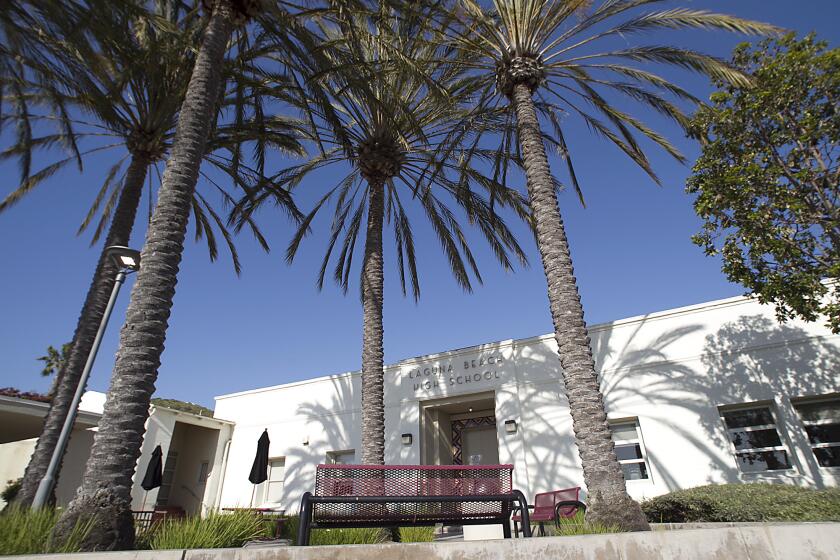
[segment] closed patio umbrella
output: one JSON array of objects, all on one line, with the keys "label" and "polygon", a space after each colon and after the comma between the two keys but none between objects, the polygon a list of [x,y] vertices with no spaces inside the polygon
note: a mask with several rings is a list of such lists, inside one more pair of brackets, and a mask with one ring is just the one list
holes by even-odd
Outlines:
[{"label": "closed patio umbrella", "polygon": [[255,457],[249,477],[249,481],[254,485],[252,492],[251,505],[253,505],[254,493],[257,485],[260,484],[268,479],[269,451],[270,440],[266,429],[259,438]]},{"label": "closed patio umbrella", "polygon": [[[160,445],[157,445],[153,452],[141,484],[146,493],[150,490],[160,487],[162,483],[162,450]],[[145,507],[146,495],[144,492],[144,499],[142,509]]]}]

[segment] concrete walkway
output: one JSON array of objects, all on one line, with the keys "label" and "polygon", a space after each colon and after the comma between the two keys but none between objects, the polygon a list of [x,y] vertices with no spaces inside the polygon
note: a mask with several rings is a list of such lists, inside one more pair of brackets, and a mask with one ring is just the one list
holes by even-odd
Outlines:
[{"label": "concrete walkway", "polygon": [[325,560],[721,560],[840,560],[840,523],[791,523],[715,528],[693,529],[616,534],[481,541],[312,547],[287,547],[244,549],[149,551],[61,555],[20,556],[15,558],[37,560]]}]

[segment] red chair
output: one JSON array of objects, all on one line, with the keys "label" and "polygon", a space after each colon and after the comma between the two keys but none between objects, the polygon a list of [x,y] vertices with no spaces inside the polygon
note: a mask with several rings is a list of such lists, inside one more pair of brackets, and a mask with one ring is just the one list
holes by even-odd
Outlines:
[{"label": "red chair", "polygon": [[[531,523],[538,523],[541,536],[545,536],[544,523],[553,521],[557,528],[560,518],[567,518],[574,517],[579,510],[585,512],[586,506],[580,499],[581,487],[574,487],[550,492],[535,494],[534,504],[527,506],[530,511],[529,519]],[[518,506],[511,519],[514,523],[514,533],[518,538],[519,526],[521,519]]]}]

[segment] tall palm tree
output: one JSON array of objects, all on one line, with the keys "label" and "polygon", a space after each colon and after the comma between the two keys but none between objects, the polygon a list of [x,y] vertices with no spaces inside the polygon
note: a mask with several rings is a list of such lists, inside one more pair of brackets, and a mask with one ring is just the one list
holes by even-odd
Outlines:
[{"label": "tall palm tree", "polygon": [[[233,218],[244,219],[272,197],[277,186],[293,188],[314,171],[334,164],[347,173],[323,195],[302,222],[287,251],[287,260],[292,262],[319,211],[332,202],[334,209],[327,248],[316,283],[321,289],[330,263],[334,259],[333,279],[348,291],[357,242],[363,243],[360,288],[363,310],[361,463],[384,465],[383,313],[384,262],[382,237],[388,223],[393,227],[402,292],[407,295],[409,282],[413,296],[419,299],[420,291],[410,213],[405,202],[416,201],[435,233],[458,283],[467,291],[471,290],[471,272],[480,283],[481,278],[468,237],[452,208],[460,208],[469,223],[477,227],[503,268],[512,269],[511,256],[525,264],[525,255],[493,205],[508,206],[524,217],[523,199],[515,192],[473,168],[475,160],[486,160],[488,151],[479,145],[481,134],[496,125],[492,116],[464,113],[462,103],[474,93],[471,83],[452,62],[452,52],[443,48],[424,14],[415,12],[400,18],[395,11],[383,8],[368,15],[346,18],[335,27],[321,27],[325,37],[324,61],[316,68],[298,67],[298,72],[318,84],[315,90],[298,89],[302,96],[297,105],[304,108],[304,120],[310,122],[310,139],[319,149],[307,162],[283,170],[267,188],[243,200]],[[480,191],[493,192],[494,201]]]},{"label": "tall palm tree", "polygon": [[[93,528],[82,546],[87,550],[109,550],[131,548],[135,536],[130,507],[132,478],[139,454],[164,344],[168,319],[171,311],[186,231],[203,156],[212,140],[216,118],[215,106],[224,80],[224,62],[235,31],[246,36],[258,28],[274,36],[279,50],[273,58],[282,60],[292,50],[307,51],[306,32],[298,22],[299,13],[289,13],[281,4],[251,0],[215,0],[204,3],[209,16],[194,63],[189,83],[179,114],[175,135],[163,175],[156,208],[150,222],[141,254],[142,264],[131,293],[107,400],[94,441],[81,488],[56,525],[55,535],[65,540],[80,519],[92,520]],[[288,207],[290,199],[277,196]],[[249,18],[254,22],[244,27]]]},{"label": "tall palm tree", "polygon": [[[0,203],[2,213],[63,167],[76,162],[81,166],[84,155],[95,152],[115,152],[116,160],[80,229],[80,233],[101,213],[91,243],[96,243],[107,227],[104,246],[128,245],[145,183],[169,151],[173,139],[176,120],[187,87],[194,57],[191,49],[205,26],[197,9],[187,9],[176,0],[155,3],[154,13],[144,13],[140,5],[93,0],[71,11],[48,3],[28,21],[30,36],[38,37],[39,49],[31,49],[20,58],[21,70],[16,72],[9,98],[14,110],[3,119],[15,121],[19,134],[15,144],[0,154],[0,158],[17,157],[21,162],[21,185]],[[40,436],[26,470],[16,504],[29,506],[52,456],[111,291],[116,270],[102,250],[78,321],[68,357],[58,374],[54,395]],[[238,86],[235,92],[220,98],[217,106],[235,106],[239,119],[218,127],[213,141],[205,150],[204,159],[243,188],[259,181],[260,171],[245,164],[238,155],[241,143],[254,142],[264,150],[266,145],[297,152],[293,124],[279,117],[246,119],[253,86],[241,68],[224,68]],[[209,194],[195,193],[191,206],[198,237],[205,236],[212,260],[217,256],[215,229],[219,229],[229,247],[237,274],[240,266],[231,237],[208,200]],[[34,173],[29,171],[32,152],[57,144],[65,145],[72,153]],[[227,190],[206,175],[207,185],[224,200],[233,200]],[[31,133],[33,126],[56,123],[56,130],[38,137]],[[253,223],[252,230],[267,250],[266,243]],[[93,144],[85,149],[80,148],[85,142]]]},{"label": "tall palm tree", "polygon": [[594,132],[612,142],[656,181],[656,177],[633,132],[641,134],[680,161],[685,159],[667,139],[610,101],[615,95],[655,110],[684,127],[687,117],[668,96],[697,104],[697,97],[643,66],[647,64],[670,65],[743,84],[748,78],[722,60],[692,50],[666,45],[627,46],[609,40],[658,29],[709,29],[756,34],[776,31],[772,26],[725,15],[679,8],[639,14],[633,10],[660,0],[604,0],[595,8],[590,0],[493,0],[493,11],[486,11],[477,0],[458,0],[459,26],[449,27],[448,34],[455,44],[477,61],[470,65],[485,86],[477,98],[483,103],[508,107],[510,121],[516,123],[515,132],[503,138],[502,150],[515,145],[521,152],[538,246],[544,268],[559,357],[590,504],[587,513],[591,519],[633,530],[645,530],[649,527],[639,506],[628,495],[609,429],[556,192],[560,183],[552,174],[544,145],[554,147],[565,161],[572,186],[582,196],[570,154],[563,114],[578,117]]}]

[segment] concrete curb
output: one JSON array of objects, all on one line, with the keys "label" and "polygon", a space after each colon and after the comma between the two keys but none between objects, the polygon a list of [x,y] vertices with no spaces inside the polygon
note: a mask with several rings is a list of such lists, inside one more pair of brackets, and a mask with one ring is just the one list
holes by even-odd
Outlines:
[{"label": "concrete curb", "polygon": [[793,523],[789,524],[766,524],[721,528],[693,529],[585,536],[433,543],[364,545],[317,547],[283,547],[272,548],[155,551],[137,551],[64,555],[19,556],[14,558],[37,560],[351,560],[655,560],[715,560],[726,559],[763,560],[828,560],[840,558],[840,523]]}]

